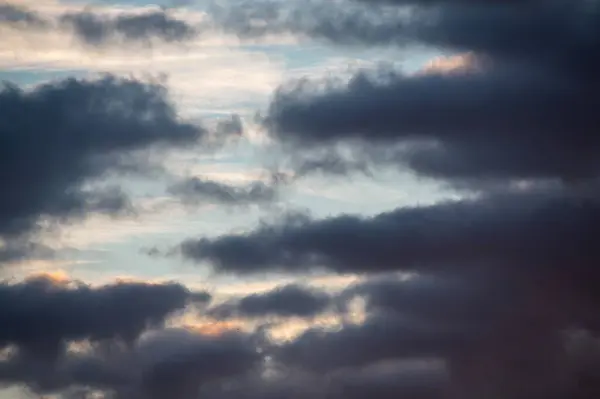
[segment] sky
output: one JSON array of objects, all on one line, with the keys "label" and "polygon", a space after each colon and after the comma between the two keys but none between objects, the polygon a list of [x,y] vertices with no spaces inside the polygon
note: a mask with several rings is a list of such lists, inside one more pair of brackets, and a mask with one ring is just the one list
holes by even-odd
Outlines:
[{"label": "sky", "polygon": [[600,116],[600,2],[596,0],[166,0],[149,3],[145,0],[0,0],[0,386],[0,399],[42,398],[71,399],[368,399],[592,399],[600,394],[600,321],[597,316],[600,254]]}]

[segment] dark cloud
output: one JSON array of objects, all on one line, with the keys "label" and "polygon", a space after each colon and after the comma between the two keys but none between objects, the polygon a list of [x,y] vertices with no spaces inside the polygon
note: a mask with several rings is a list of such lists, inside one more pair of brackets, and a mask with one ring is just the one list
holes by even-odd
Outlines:
[{"label": "dark cloud", "polygon": [[252,318],[273,316],[286,317],[312,317],[324,311],[332,304],[332,300],[331,296],[323,292],[308,287],[293,284],[286,285],[264,293],[248,295],[236,300],[231,300],[216,306],[208,310],[208,314],[213,317],[221,318],[240,317],[247,317]]},{"label": "dark cloud", "polygon": [[277,199],[278,195],[278,191],[277,187],[262,181],[255,181],[251,183],[242,185],[232,185],[198,177],[192,177],[180,181],[176,183],[169,188],[169,192],[174,195],[181,198],[185,203],[193,205],[216,203],[233,206],[238,205],[263,204],[271,203]]},{"label": "dark cloud", "polygon": [[195,27],[184,21],[171,16],[165,9],[158,11],[150,11],[138,14],[121,14],[114,16],[108,16],[86,11],[65,14],[60,17],[61,23],[72,28],[77,38],[91,45],[100,45],[119,39],[129,42],[147,42],[151,39],[157,38],[167,42],[178,42],[190,39],[196,36],[197,32]]},{"label": "dark cloud", "polygon": [[91,186],[87,184],[105,177],[108,173],[119,172],[122,164],[126,170],[130,167],[134,152],[155,147],[168,148],[194,144],[205,136],[205,131],[200,127],[180,121],[164,87],[157,84],[108,76],[94,80],[71,79],[43,84],[29,91],[6,83],[0,91],[0,170],[3,194],[0,199],[0,237],[6,240],[19,239],[22,243],[22,235],[34,231],[41,218],[61,221],[81,217],[91,212],[117,213],[131,208],[129,201],[120,188]]},{"label": "dark cloud", "polygon": [[384,398],[399,398],[432,399],[440,397],[446,377],[444,368],[441,364],[433,362],[426,364],[415,364],[398,362],[387,364],[367,367],[363,369],[346,370],[325,374],[326,375],[288,370],[280,375],[269,378],[261,378],[241,379],[234,382],[226,389],[222,386],[211,386],[202,391],[208,397],[217,397],[225,399],[234,398],[257,398],[276,399],[293,398],[302,399],[333,398],[366,399],[371,397]]},{"label": "dark cloud", "polygon": [[432,358],[449,355],[459,350],[467,338],[463,331],[445,328],[429,323],[420,323],[408,318],[387,316],[371,316],[365,323],[357,325],[347,325],[338,331],[329,332],[318,327],[309,330],[290,343],[282,346],[275,351],[275,357],[284,364],[318,372],[326,372],[342,368],[363,367],[373,363],[398,359],[423,358]]},{"label": "dark cloud", "polygon": [[[577,371],[568,348],[570,328],[584,328],[597,336],[598,246],[598,184],[600,142],[596,140],[600,55],[600,4],[596,1],[550,1],[475,2],[449,1],[312,2],[299,9],[288,3],[265,3],[216,15],[227,29],[247,37],[287,32],[340,45],[393,46],[405,50],[424,45],[460,57],[442,59],[412,75],[389,67],[357,72],[349,81],[304,79],[284,85],[276,91],[263,121],[271,138],[284,149],[296,173],[331,172],[339,174],[393,165],[464,188],[477,188],[477,195],[427,206],[404,207],[372,217],[345,215],[318,220],[307,218],[262,224],[250,232],[187,240],[178,249],[185,259],[209,263],[217,272],[243,274],[271,271],[294,273],[325,269],[344,274],[359,273],[367,280],[344,291],[342,301],[357,296],[365,299],[365,322],[332,329],[313,327],[290,342],[274,347],[273,356],[281,364],[321,375],[342,369],[355,369],[385,360],[439,357],[448,365],[449,380],[443,396],[466,399],[496,396],[516,399],[585,397],[598,388],[594,383],[583,389],[579,382],[597,374],[597,365]],[[412,279],[372,278],[372,274],[399,272],[417,273]]]},{"label": "dark cloud", "polygon": [[[410,168],[422,175],[465,182],[533,178],[584,178],[597,175],[599,147],[596,137],[600,56],[600,7],[596,1],[544,1],[478,2],[444,1],[427,2],[381,1],[311,3],[301,9],[275,1],[224,13],[223,24],[244,34],[288,31],[325,39],[341,44],[412,46],[431,46],[447,53],[460,52],[469,54],[469,61],[477,61],[477,68],[467,66],[461,73],[442,73],[438,71],[414,75],[388,70],[357,73],[347,85],[306,81],[284,86],[275,94],[265,120],[272,137],[286,144],[290,153],[309,155],[341,142],[355,146],[359,163],[394,164]],[[309,157],[310,161],[295,166],[300,170],[326,170],[328,162]],[[330,166],[336,174],[345,168],[337,161]],[[410,13],[397,5],[408,4],[416,6]]]},{"label": "dark cloud", "polygon": [[479,71],[451,74],[434,73],[411,76],[391,71],[385,75],[364,73],[355,76],[348,85],[322,94],[314,94],[302,84],[277,93],[271,105],[266,122],[274,136],[294,149],[303,148],[308,151],[343,141],[364,145],[367,149],[357,149],[358,159],[379,163],[393,163],[410,168],[420,174],[441,178],[486,180],[520,178],[579,178],[597,175],[599,169],[597,163],[599,143],[594,140],[597,121],[595,96],[586,94],[591,88],[585,84],[547,71],[523,68],[494,66],[483,72]]},{"label": "dark cloud", "polygon": [[64,342],[88,339],[94,341],[116,338],[132,341],[148,328],[162,325],[166,317],[178,310],[182,310],[188,303],[208,300],[207,293],[193,293],[180,284],[117,283],[94,288],[78,282],[73,286],[44,277],[30,279],[21,283],[0,285],[0,321],[4,327],[0,333],[0,346],[5,347],[13,345],[36,354],[44,355],[46,351],[54,355]]},{"label": "dark cloud", "polygon": [[491,195],[469,200],[450,201],[430,206],[406,207],[372,217],[361,217],[348,215],[313,221],[305,220],[263,226],[248,233],[225,235],[213,239],[203,238],[184,242],[180,248],[181,254],[190,260],[211,262],[215,269],[226,272],[250,273],[268,270],[283,270],[293,272],[303,272],[308,268],[326,267],[339,272],[413,271],[467,268],[476,265],[497,265],[529,271],[570,266],[574,270],[592,270],[599,255],[595,239],[599,205],[595,195],[582,198],[565,190],[540,190]]},{"label": "dark cloud", "polygon": [[84,351],[64,351],[58,359],[52,362],[24,357],[17,353],[0,363],[0,381],[9,384],[18,384],[40,394],[57,394],[62,398],[74,392],[87,393],[96,391],[115,398],[158,398],[171,397],[179,399],[196,398],[199,388],[206,383],[235,375],[241,375],[256,367],[260,358],[250,336],[226,334],[221,336],[208,336],[183,329],[164,329],[152,332],[140,338],[131,346],[123,346],[116,342],[107,341],[96,344]]},{"label": "dark cloud", "polygon": [[144,368],[142,383],[144,392],[149,399],[171,397],[182,398],[196,398],[201,385],[209,381],[226,377],[240,375],[254,368],[259,364],[261,357],[250,337],[234,334],[227,334],[217,337],[208,337],[182,330],[175,330],[159,333],[158,337],[154,337],[140,346],[140,351],[145,353],[145,362],[150,364]]}]

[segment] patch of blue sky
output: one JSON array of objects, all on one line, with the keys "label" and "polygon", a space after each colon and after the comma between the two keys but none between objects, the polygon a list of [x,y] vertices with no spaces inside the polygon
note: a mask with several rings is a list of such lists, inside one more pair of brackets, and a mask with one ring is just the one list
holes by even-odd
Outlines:
[{"label": "patch of blue sky", "polygon": [[0,81],[5,81],[24,87],[32,86],[54,80],[75,77],[81,77],[86,76],[88,72],[84,70],[75,69],[53,70],[34,68],[21,68],[17,66],[0,71]]}]

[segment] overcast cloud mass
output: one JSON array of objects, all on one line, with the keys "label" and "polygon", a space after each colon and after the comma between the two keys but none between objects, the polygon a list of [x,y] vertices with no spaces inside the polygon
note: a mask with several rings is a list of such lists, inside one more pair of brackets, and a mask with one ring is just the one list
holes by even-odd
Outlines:
[{"label": "overcast cloud mass", "polygon": [[174,2],[75,2],[63,0],[0,2],[0,258],[0,399],[39,397],[94,399],[389,399],[593,399],[600,395],[600,238],[600,2],[596,0],[357,0]]}]

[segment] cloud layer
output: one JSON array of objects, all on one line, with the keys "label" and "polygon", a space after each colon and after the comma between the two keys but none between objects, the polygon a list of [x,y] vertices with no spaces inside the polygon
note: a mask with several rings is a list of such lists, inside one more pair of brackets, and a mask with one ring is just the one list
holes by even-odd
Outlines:
[{"label": "cloud layer", "polygon": [[[343,47],[387,46],[405,51],[422,45],[448,54],[413,74],[387,66],[357,72],[350,79],[302,80],[282,85],[275,91],[262,121],[276,157],[288,158],[295,178],[318,170],[343,176],[358,168],[395,167],[463,189],[464,196],[440,203],[399,207],[374,216],[340,215],[320,219],[291,213],[248,229],[189,238],[174,248],[177,255],[217,274],[240,280],[255,275],[293,275],[299,279],[269,291],[232,296],[185,287],[182,283],[119,282],[96,286],[65,279],[40,277],[0,284],[0,384],[24,387],[35,394],[120,399],[331,398],[470,399],[496,397],[515,399],[592,399],[600,393],[600,329],[597,263],[600,259],[597,117],[600,61],[600,3],[595,0],[517,0],[505,2],[474,0],[247,2],[211,9],[211,22],[227,32],[253,39],[289,33]],[[116,214],[133,208],[124,189],[99,184],[112,174],[148,171],[143,151],[184,148],[213,149],[214,140],[246,135],[239,117],[217,127],[215,133],[182,119],[162,84],[111,77],[54,81],[28,89],[6,84],[0,93],[0,261],[48,251],[34,237],[45,222],[59,223],[97,213]],[[97,15],[90,11],[60,15],[53,19],[13,6],[0,6],[0,23],[14,29],[72,29],[82,41],[96,46],[115,40],[146,42],[153,38],[176,43],[199,34],[198,28],[163,11],[136,15]],[[166,189],[187,204],[213,203],[227,206],[280,201],[279,176],[241,186],[210,180],[202,175],[187,175]],[[353,283],[335,290],[308,282],[313,272],[356,277]]]}]

